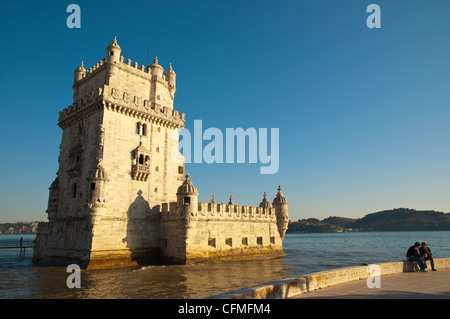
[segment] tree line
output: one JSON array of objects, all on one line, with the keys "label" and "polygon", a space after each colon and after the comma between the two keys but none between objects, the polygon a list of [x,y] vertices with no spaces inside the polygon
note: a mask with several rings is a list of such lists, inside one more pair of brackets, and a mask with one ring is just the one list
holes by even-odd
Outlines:
[{"label": "tree line", "polygon": [[303,219],[290,223],[288,228],[287,233],[304,233],[355,231],[445,231],[450,230],[450,213],[439,212],[431,210],[421,211],[405,208],[397,208],[395,209],[382,211],[368,214],[361,218],[349,218],[333,216],[321,220],[314,218]]}]

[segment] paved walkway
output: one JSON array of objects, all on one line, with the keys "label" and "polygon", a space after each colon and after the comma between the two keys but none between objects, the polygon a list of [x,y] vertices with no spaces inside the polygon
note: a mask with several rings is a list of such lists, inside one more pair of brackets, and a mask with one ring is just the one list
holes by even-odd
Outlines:
[{"label": "paved walkway", "polygon": [[450,269],[439,269],[435,272],[430,270],[429,272],[408,272],[389,275],[381,276],[380,288],[368,288],[365,280],[360,280],[339,284],[310,292],[291,297],[290,299],[326,298],[329,299],[333,298],[358,299],[450,299]]}]

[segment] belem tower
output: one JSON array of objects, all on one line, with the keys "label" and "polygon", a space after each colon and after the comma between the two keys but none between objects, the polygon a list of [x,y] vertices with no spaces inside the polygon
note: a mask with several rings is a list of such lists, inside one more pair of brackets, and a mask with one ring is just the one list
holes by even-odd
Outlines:
[{"label": "belem tower", "polygon": [[185,114],[173,109],[176,86],[176,75],[170,64],[165,74],[156,57],[152,65],[145,67],[124,59],[115,37],[113,42],[107,47],[107,56],[89,69],[85,69],[83,63],[74,71],[73,104],[59,112],[58,126],[63,130],[61,143],[57,176],[49,189],[48,222],[39,224],[33,258],[34,264],[57,265],[77,264],[83,268],[102,268],[159,263],[175,263],[182,264],[214,259],[239,259],[266,256],[283,256],[282,241],[288,226],[288,204],[279,187],[271,204],[265,192],[258,207],[235,205],[231,197],[228,204],[216,204],[213,194],[210,202],[198,202],[198,191],[185,170],[183,157],[180,152],[177,161],[171,153],[174,148],[178,151],[178,140],[171,138],[174,131],[185,127]]}]

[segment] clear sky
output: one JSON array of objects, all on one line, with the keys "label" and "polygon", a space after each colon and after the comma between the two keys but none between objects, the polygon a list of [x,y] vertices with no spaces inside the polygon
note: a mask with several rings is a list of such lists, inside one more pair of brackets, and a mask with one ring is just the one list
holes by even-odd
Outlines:
[{"label": "clear sky", "polygon": [[[150,63],[155,55],[166,70],[170,62],[178,76],[174,108],[187,114],[186,126],[191,129],[194,120],[202,120],[203,127],[232,128],[279,128],[280,138],[279,171],[272,175],[260,175],[260,164],[187,164],[186,169],[200,194],[199,201],[208,201],[214,192],[217,201],[227,203],[231,194],[236,204],[259,205],[265,191],[272,201],[280,184],[288,201],[291,220],[312,217],[322,219],[329,216],[362,217],[368,213],[400,207],[450,212],[450,0],[394,0],[331,0],[123,1],[72,1],[9,1],[2,4],[0,27],[2,33],[0,86],[1,92],[0,222],[46,220],[48,188],[56,176],[62,131],[57,125],[58,112],[72,103],[73,71],[82,61],[87,69],[106,56],[106,48],[116,35],[124,57],[145,65],[150,44]],[[73,2],[81,7],[81,29],[68,29],[66,7]],[[368,29],[366,7],[373,2],[381,7],[381,29]]]}]

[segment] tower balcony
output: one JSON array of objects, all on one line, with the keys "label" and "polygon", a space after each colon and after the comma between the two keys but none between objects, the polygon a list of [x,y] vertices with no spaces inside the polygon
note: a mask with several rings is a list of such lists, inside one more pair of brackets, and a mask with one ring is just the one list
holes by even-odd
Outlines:
[{"label": "tower balcony", "polygon": [[132,169],[133,177],[134,180],[145,181],[147,181],[150,171],[150,168],[148,164],[134,164]]}]

